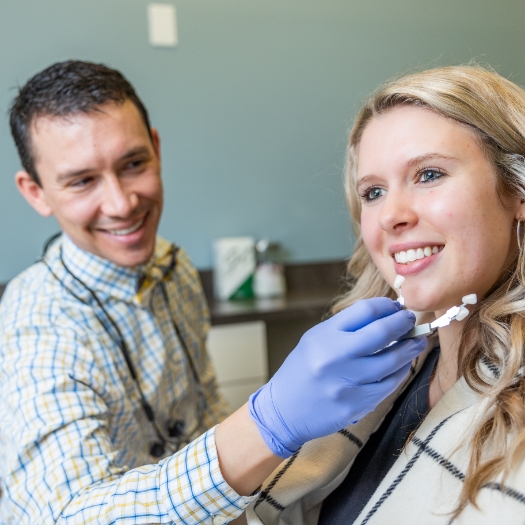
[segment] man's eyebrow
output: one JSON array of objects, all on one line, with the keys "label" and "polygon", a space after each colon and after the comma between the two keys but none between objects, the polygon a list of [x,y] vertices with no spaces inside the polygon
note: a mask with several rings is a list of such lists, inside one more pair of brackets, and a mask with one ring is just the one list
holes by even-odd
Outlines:
[{"label": "man's eyebrow", "polygon": [[121,157],[120,156],[119,161],[126,160],[137,155],[148,154],[148,155],[152,152],[149,150],[151,149],[146,146],[139,146],[135,148],[134,148],[127,152]]},{"label": "man's eyebrow", "polygon": [[[93,167],[84,169],[73,171],[63,173],[57,176],[57,182],[62,183],[66,182],[71,179],[77,178],[92,172],[95,171]],[[119,162],[125,161],[138,155],[146,154],[150,154],[150,149],[145,146],[140,146],[130,150],[123,155],[118,159],[118,163]]]}]

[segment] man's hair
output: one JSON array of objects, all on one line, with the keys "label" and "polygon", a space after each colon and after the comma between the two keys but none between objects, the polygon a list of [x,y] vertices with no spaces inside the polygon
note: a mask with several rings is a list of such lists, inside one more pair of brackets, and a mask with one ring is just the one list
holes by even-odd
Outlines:
[{"label": "man's hair", "polygon": [[99,106],[111,102],[122,104],[128,99],[136,106],[151,137],[150,123],[147,110],[126,78],[118,71],[101,64],[71,60],[54,64],[32,77],[19,91],[10,108],[10,128],[23,167],[38,185],[42,185],[35,167],[35,158],[32,146],[30,130],[35,119],[41,117],[66,117],[70,115],[97,111]]}]

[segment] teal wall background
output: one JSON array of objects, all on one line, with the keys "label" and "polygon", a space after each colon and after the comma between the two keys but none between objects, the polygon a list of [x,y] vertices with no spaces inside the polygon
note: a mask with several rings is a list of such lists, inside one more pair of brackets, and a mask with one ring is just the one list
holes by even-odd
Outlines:
[{"label": "teal wall background", "polygon": [[180,45],[173,49],[151,48],[147,41],[146,0],[2,0],[0,10],[0,282],[8,280],[31,263],[39,253],[44,239],[58,228],[53,219],[43,219],[30,209],[14,188],[13,175],[20,166],[8,130],[7,109],[17,86],[54,61],[74,58],[104,62],[123,71],[142,96],[161,135],[166,201],[160,233],[185,247],[198,267],[211,266],[211,242],[214,237],[233,235],[267,236],[284,244],[292,261],[326,260],[349,256],[353,247],[342,189],[342,165],[347,131],[361,99],[377,85],[398,72],[434,65],[465,62],[473,58],[486,62],[518,83],[525,83],[525,2],[521,0],[368,0],[364,1],[334,0],[174,0],[178,13]]}]

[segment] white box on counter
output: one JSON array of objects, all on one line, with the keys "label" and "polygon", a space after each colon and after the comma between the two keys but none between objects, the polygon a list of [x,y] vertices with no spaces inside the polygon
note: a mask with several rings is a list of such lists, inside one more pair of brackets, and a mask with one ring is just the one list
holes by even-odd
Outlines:
[{"label": "white box on counter", "polygon": [[213,243],[214,281],[215,295],[220,300],[227,300],[247,298],[253,297],[253,278],[256,266],[255,247],[255,241],[253,237],[229,237],[216,239]]}]

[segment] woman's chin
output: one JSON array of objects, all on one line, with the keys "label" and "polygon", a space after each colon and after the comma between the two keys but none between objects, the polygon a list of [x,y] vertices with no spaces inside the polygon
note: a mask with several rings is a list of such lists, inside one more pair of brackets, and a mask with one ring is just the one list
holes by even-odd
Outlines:
[{"label": "woman's chin", "polygon": [[425,299],[420,298],[416,299],[405,298],[405,307],[410,310],[417,312],[433,312],[444,309],[447,309],[455,305],[451,303],[450,306],[443,307],[444,302],[440,301]]}]

